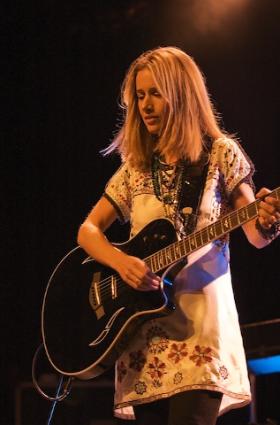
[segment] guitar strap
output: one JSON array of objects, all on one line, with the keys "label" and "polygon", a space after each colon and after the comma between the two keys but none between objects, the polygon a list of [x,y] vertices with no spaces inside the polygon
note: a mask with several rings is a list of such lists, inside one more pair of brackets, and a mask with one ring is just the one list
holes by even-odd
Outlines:
[{"label": "guitar strap", "polygon": [[184,222],[184,232],[186,235],[192,233],[195,229],[198,217],[199,210],[208,171],[212,146],[212,142],[209,138],[207,141],[206,148],[202,153],[198,161],[194,163],[186,163],[183,181],[182,194],[179,205],[179,210]]}]

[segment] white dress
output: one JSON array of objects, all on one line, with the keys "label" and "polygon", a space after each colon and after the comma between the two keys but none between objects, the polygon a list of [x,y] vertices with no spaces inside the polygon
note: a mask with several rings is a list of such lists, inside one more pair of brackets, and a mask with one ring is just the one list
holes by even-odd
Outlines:
[{"label": "white dress", "polygon": [[[203,389],[223,392],[220,414],[232,408],[242,406],[250,402],[250,389],[243,345],[232,287],[229,261],[228,238],[207,245],[189,256],[188,263],[176,277],[176,298],[177,306],[174,312],[169,316],[149,321],[142,325],[116,364],[115,401],[115,415],[124,418],[133,419],[133,412],[131,406],[156,400],[187,390]],[[231,209],[229,200],[232,192],[242,181],[250,179],[253,172],[253,165],[240,146],[232,139],[218,139],[213,144],[205,187],[200,206],[197,228],[202,228],[216,220]],[[149,222],[166,215],[161,201],[155,196],[151,172],[141,172],[124,163],[110,180],[105,189],[105,195],[117,209],[121,220],[131,222],[131,235],[135,235]]]}]

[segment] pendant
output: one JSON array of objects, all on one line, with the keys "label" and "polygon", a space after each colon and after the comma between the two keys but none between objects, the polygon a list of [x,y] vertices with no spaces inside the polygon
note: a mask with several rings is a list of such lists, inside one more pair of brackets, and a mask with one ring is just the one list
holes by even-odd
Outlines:
[{"label": "pendant", "polygon": [[172,200],[172,196],[169,194],[164,194],[162,198],[164,203],[167,204],[171,204]]}]

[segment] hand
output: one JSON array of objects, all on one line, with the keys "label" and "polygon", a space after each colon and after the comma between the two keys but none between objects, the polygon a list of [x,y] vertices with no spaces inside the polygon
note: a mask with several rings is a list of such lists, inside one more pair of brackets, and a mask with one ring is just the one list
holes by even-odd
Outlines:
[{"label": "hand", "polygon": [[132,287],[137,290],[142,291],[146,291],[155,290],[159,289],[161,279],[151,271],[144,261],[136,257],[127,255],[122,252],[118,259],[118,263],[115,269],[120,275],[123,280]]},{"label": "hand", "polygon": [[260,202],[259,207],[258,216],[260,225],[265,229],[270,229],[272,225],[280,220],[280,201],[273,197],[269,195],[271,191],[267,188],[263,188],[256,194],[256,198],[261,198],[264,196],[266,197]]}]

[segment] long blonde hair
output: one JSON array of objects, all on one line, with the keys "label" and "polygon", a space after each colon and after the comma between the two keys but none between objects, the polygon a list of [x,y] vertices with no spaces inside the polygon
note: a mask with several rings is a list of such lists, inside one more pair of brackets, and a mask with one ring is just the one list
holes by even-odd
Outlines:
[{"label": "long blonde hair", "polygon": [[[124,122],[118,133],[110,145],[103,151],[105,155],[115,151],[119,152],[123,160],[128,160],[135,166],[139,168],[147,168],[150,164],[153,153],[158,152],[163,155],[175,155],[179,158],[188,159],[193,162],[198,160],[203,149],[205,137],[216,139],[225,135],[219,126],[217,116],[211,103],[202,73],[192,58],[180,49],[175,47],[160,47],[143,53],[131,64],[123,83],[121,93],[121,106],[124,112]],[[168,106],[167,110],[166,123],[158,139],[148,133],[139,113],[136,91],[136,75],[142,68],[148,68],[152,74],[160,93],[166,101]]]}]

